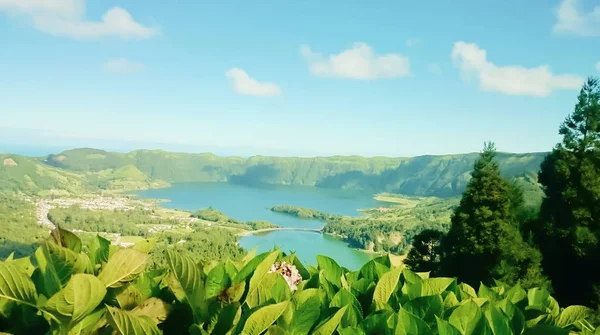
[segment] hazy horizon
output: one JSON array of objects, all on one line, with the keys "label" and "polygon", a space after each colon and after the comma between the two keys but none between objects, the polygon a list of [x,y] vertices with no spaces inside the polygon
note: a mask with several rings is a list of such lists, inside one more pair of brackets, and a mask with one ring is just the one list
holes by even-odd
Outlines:
[{"label": "hazy horizon", "polygon": [[[479,153],[480,151],[436,153],[425,153],[413,155],[376,155],[344,154],[334,153],[328,154],[308,153],[290,154],[294,149],[287,150],[283,149],[280,154],[274,154],[255,152],[257,153],[243,154],[247,151],[243,149],[224,150],[217,148],[204,148],[201,146],[169,144],[170,143],[151,143],[108,141],[100,139],[76,139],[72,144],[68,141],[57,144],[50,145],[41,143],[34,144],[28,143],[10,143],[4,140],[7,138],[0,133],[0,153],[9,153],[32,157],[37,157],[46,156],[50,154],[57,154],[68,150],[89,148],[113,152],[126,153],[137,150],[161,150],[171,152],[196,154],[201,153],[211,153],[223,157],[230,157],[234,156],[239,157],[265,156],[282,157],[302,157],[306,158],[315,157],[340,156],[359,156],[368,158],[375,157],[389,157],[393,158],[425,156],[436,156]],[[550,151],[511,152],[499,149],[498,152],[515,154],[542,153]]]}]

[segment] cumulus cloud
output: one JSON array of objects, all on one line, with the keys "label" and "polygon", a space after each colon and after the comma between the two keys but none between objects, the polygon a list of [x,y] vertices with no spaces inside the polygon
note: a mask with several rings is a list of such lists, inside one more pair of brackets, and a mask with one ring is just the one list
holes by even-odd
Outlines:
[{"label": "cumulus cloud", "polygon": [[479,82],[480,89],[484,91],[497,92],[509,95],[520,95],[540,97],[548,96],[555,90],[559,89],[572,90],[579,89],[584,81],[582,77],[569,74],[556,75],[552,73],[547,65],[541,65],[537,67],[529,68],[517,65],[505,66],[500,66],[493,63],[488,60],[486,50],[482,49],[476,44],[459,41],[454,44],[451,56],[456,67],[458,67],[464,80],[468,81],[474,78]]},{"label": "cumulus cloud", "polygon": [[245,95],[264,96],[276,96],[283,94],[281,89],[276,83],[260,82],[252,78],[243,70],[236,67],[228,70],[225,74],[229,79],[235,92]]},{"label": "cumulus cloud", "polygon": [[85,13],[85,5],[84,0],[0,0],[0,10],[8,13],[12,16],[24,18],[40,31],[57,36],[65,36],[78,39],[90,39],[108,36],[113,36],[125,39],[147,39],[153,37],[159,32],[155,29],[147,27],[135,21],[129,12],[119,7],[112,7],[102,16],[100,21],[87,21]]},{"label": "cumulus cloud", "polygon": [[399,54],[393,54],[375,55],[371,47],[365,43],[354,43],[350,49],[345,50],[338,54],[333,54],[325,57],[319,53],[314,53],[308,45],[301,46],[301,53],[308,62],[311,73],[320,77],[337,77],[366,80],[369,79],[403,77],[410,74],[409,59]]},{"label": "cumulus cloud", "polygon": [[442,74],[442,71],[440,66],[438,65],[440,64],[432,63],[428,65],[428,71],[433,74],[438,76]]},{"label": "cumulus cloud", "polygon": [[600,36],[600,5],[595,6],[588,13],[581,9],[581,0],[563,0],[558,9],[557,14],[557,21],[554,27],[554,32],[570,33],[583,36]]},{"label": "cumulus cloud", "polygon": [[104,70],[108,72],[120,74],[131,74],[140,71],[144,69],[144,65],[140,63],[132,62],[125,58],[117,58],[119,59],[114,59],[107,62],[104,66]]}]

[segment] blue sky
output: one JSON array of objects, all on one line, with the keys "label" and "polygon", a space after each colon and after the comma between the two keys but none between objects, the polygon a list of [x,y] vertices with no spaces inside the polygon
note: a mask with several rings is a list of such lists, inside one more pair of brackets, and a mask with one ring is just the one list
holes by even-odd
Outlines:
[{"label": "blue sky", "polygon": [[382,1],[376,6],[364,1],[161,1],[0,0],[0,151],[25,151],[42,146],[50,150],[86,146],[118,150],[157,148],[182,151],[210,151],[226,155],[320,155],[345,154],[403,156],[480,151],[485,140],[494,140],[499,150],[515,152],[548,151],[558,141],[557,126],[572,111],[580,85],[587,76],[600,74],[600,2],[593,0],[427,1],[423,2]]}]

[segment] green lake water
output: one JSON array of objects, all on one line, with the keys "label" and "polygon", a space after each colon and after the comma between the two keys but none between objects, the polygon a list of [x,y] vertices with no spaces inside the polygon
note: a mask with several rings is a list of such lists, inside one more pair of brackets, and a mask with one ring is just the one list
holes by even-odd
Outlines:
[{"label": "green lake water", "polygon": [[[190,183],[188,184],[177,184],[169,188],[149,190],[136,193],[143,198],[164,199],[169,201],[161,204],[163,207],[190,210],[211,207],[219,210],[231,217],[240,221],[267,220],[281,227],[319,228],[324,225],[323,221],[302,219],[288,215],[272,212],[267,209],[275,205],[293,205],[315,209],[336,214],[356,216],[361,215],[357,210],[361,208],[368,208],[383,205],[364,193],[340,190],[333,190],[304,186],[276,186],[250,187],[225,183]],[[286,252],[295,251],[302,262],[309,264],[316,264],[315,256],[319,254],[326,255],[336,260],[340,265],[355,270],[374,256],[349,247],[346,243],[334,237],[315,232],[299,231],[275,231],[267,233],[245,236],[240,239],[240,245],[248,250],[255,248],[260,252],[271,250],[275,245]]]}]

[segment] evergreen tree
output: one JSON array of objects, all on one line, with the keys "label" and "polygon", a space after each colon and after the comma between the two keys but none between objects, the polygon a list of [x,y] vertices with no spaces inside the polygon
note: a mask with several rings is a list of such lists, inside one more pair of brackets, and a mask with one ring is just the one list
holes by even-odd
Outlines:
[{"label": "evergreen tree", "polygon": [[426,229],[414,237],[411,250],[410,250],[404,263],[412,270],[418,272],[431,272],[434,274],[438,272],[440,264],[442,251],[441,247],[441,243],[444,233],[436,230]]},{"label": "evergreen tree", "polygon": [[545,283],[540,269],[541,257],[539,252],[524,242],[520,232],[520,225],[517,219],[517,215],[523,203],[522,194],[515,186],[501,177],[498,164],[494,160],[496,153],[494,143],[486,143],[483,151],[475,162],[472,177],[451,220],[451,227],[442,245],[443,251],[441,274],[448,276],[455,276],[474,287],[480,283],[490,284],[494,278],[512,284],[521,279],[526,287]]},{"label": "evergreen tree", "polygon": [[600,304],[600,273],[597,269],[600,265],[599,249],[600,229],[600,81],[591,77],[583,86],[573,113],[569,115],[560,127],[559,132],[563,137],[562,142],[558,144],[542,163],[539,180],[544,187],[545,197],[542,204],[539,221],[530,229],[539,244],[544,256],[543,266],[553,283],[557,299],[563,303],[596,305]]}]

